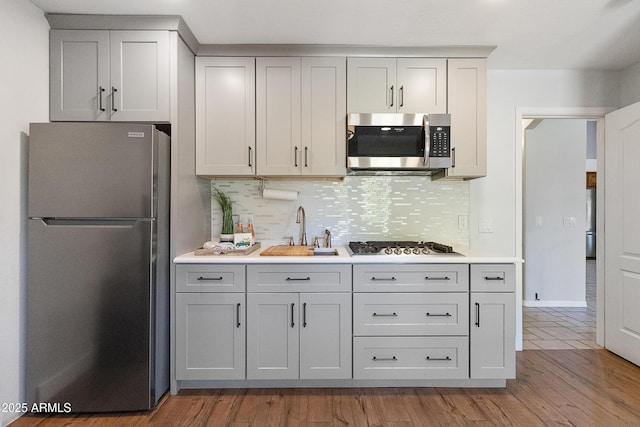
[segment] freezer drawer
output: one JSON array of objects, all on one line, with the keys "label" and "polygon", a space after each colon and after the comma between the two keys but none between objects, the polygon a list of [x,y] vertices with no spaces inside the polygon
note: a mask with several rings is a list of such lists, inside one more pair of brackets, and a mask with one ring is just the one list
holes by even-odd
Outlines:
[{"label": "freezer drawer", "polygon": [[151,408],[152,397],[150,372],[153,368],[153,315],[155,264],[152,258],[155,221],[54,221],[28,220],[28,249],[26,344],[26,396],[28,402],[71,402],[73,412],[93,412],[113,410],[137,410]]}]

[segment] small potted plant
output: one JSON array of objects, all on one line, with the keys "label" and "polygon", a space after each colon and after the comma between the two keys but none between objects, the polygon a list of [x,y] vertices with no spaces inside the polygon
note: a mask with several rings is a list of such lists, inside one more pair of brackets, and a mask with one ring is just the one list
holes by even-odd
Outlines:
[{"label": "small potted plant", "polygon": [[225,193],[214,187],[214,197],[218,203],[222,212],[222,225],[220,235],[220,241],[233,241],[233,235],[234,231],[233,229],[232,206],[232,202],[229,196],[225,194]]}]

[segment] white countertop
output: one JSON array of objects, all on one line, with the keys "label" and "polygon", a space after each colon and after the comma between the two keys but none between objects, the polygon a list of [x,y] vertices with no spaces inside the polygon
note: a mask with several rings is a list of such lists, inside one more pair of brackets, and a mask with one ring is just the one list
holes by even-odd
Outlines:
[{"label": "white countertop", "polygon": [[294,264],[299,263],[320,264],[324,263],[333,264],[356,264],[387,263],[404,264],[427,263],[466,263],[470,264],[493,263],[522,263],[522,259],[505,256],[488,256],[475,254],[457,249],[465,255],[359,255],[351,256],[344,246],[334,247],[338,252],[337,256],[263,256],[259,254],[269,246],[263,246],[254,252],[247,255],[195,255],[193,251],[173,258],[175,264],[211,264],[215,263],[236,264]]}]

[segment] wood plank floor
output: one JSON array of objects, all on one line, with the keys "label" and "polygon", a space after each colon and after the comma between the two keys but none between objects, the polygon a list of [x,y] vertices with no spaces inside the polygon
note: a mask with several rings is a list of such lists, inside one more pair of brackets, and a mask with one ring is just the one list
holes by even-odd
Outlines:
[{"label": "wood plank floor", "polygon": [[525,350],[517,354],[517,380],[508,380],[506,389],[429,388],[360,388],[338,389],[235,389],[183,390],[176,396],[167,396],[155,410],[145,413],[126,413],[107,415],[24,416],[12,423],[11,427],[36,426],[40,427],[59,426],[159,426],[163,427],[186,426],[382,426],[398,427],[421,426],[488,426],[503,425],[526,426],[568,425],[577,426],[640,426],[640,368],[605,350]]}]

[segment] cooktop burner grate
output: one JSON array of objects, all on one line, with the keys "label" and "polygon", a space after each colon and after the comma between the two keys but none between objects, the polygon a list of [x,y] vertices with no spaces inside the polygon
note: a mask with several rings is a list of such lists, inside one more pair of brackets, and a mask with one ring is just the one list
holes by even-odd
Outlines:
[{"label": "cooktop burner grate", "polygon": [[445,245],[440,243],[434,242],[400,241],[368,241],[364,242],[349,242],[349,246],[350,252],[354,255],[389,255],[393,254],[400,255],[429,255],[452,254],[456,254],[451,246]]}]

